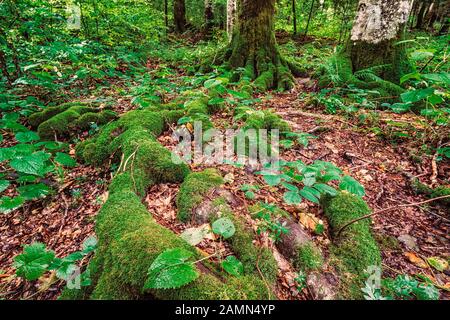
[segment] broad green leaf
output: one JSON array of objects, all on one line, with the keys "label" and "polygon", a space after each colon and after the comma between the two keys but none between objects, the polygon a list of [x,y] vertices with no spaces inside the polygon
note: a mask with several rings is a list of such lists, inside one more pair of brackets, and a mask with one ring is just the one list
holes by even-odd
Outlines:
[{"label": "broad green leaf", "polygon": [[337,191],[332,187],[322,183],[317,183],[319,184],[315,184],[313,187],[321,193],[325,193],[330,195],[333,196],[337,195]]},{"label": "broad green leaf", "polygon": [[20,196],[24,197],[27,200],[31,200],[35,199],[42,198],[49,194],[50,190],[48,186],[42,183],[37,183],[39,184],[33,184],[21,186],[18,189]]},{"label": "broad green leaf", "polygon": [[446,260],[438,257],[429,257],[428,259],[427,257],[427,262],[434,268],[439,271],[442,272],[448,268],[449,264]]},{"label": "broad green leaf", "polygon": [[94,236],[90,236],[83,242],[82,247],[82,252],[83,254],[87,254],[93,251],[97,248],[97,244],[98,242],[96,237]]},{"label": "broad green leaf", "polygon": [[20,156],[10,161],[10,166],[14,169],[19,172],[40,176],[42,175],[46,167],[45,163],[51,155],[43,152],[36,152],[31,155],[27,156]]},{"label": "broad green leaf", "polygon": [[0,180],[0,193],[7,189],[10,184],[11,183],[7,180]]},{"label": "broad green leaf", "polygon": [[315,192],[317,192],[317,191],[309,187],[305,187],[299,192],[301,196],[310,201],[314,203],[319,203],[318,197],[316,196]]},{"label": "broad green leaf", "polygon": [[71,277],[72,279],[74,273],[78,270],[78,268],[75,264],[71,263],[63,263],[61,267],[60,268],[56,270],[56,276],[60,279],[67,281],[71,280]]},{"label": "broad green leaf", "polygon": [[59,152],[56,154],[55,161],[58,163],[66,167],[75,167],[76,165],[76,161],[69,155],[65,153],[61,153]]},{"label": "broad green leaf", "polygon": [[38,134],[32,131],[28,131],[24,132],[19,132],[15,135],[15,139],[19,142],[24,143],[28,143],[33,141],[37,141],[40,139]]},{"label": "broad green leaf", "polygon": [[267,174],[263,174],[263,178],[268,185],[270,186],[274,186],[278,185],[281,181],[282,179],[281,175],[276,174],[272,174],[266,173]]},{"label": "broad green leaf", "polygon": [[290,205],[295,205],[301,203],[302,199],[298,192],[299,191],[288,191],[284,193],[283,198],[286,203]]},{"label": "broad green leaf", "polygon": [[217,220],[212,224],[212,231],[216,234],[223,237],[225,239],[227,239],[233,236],[235,232],[235,227],[232,221],[228,218],[221,218]]},{"label": "broad green leaf", "polygon": [[222,81],[215,79],[210,79],[206,81],[205,80],[204,86],[206,89],[210,89],[219,85],[222,84]]},{"label": "broad green leaf", "polygon": [[12,198],[5,196],[1,198],[0,199],[0,213],[7,214],[16,209],[22,206],[22,205],[25,201],[24,197],[19,196]]},{"label": "broad green leaf", "polygon": [[229,256],[222,262],[222,266],[225,271],[234,276],[240,276],[243,274],[244,270],[243,264],[237,258],[233,256]]},{"label": "broad green leaf", "polygon": [[413,103],[424,99],[428,97],[434,93],[435,89],[433,88],[425,88],[427,89],[423,89],[411,90],[401,94],[401,98],[403,102],[408,103]]},{"label": "broad green leaf", "polygon": [[25,246],[23,253],[19,255],[14,258],[14,266],[16,269],[16,274],[28,280],[35,280],[42,276],[47,270],[47,269],[54,259],[55,255],[53,251],[46,250],[45,245],[41,243],[33,243],[33,244]]},{"label": "broad green leaf", "polygon": [[356,180],[350,176],[344,176],[340,184],[339,183],[339,187],[341,190],[345,190],[356,195],[361,196],[361,197],[365,195],[365,190],[363,186]]},{"label": "broad green leaf", "polygon": [[189,228],[183,231],[180,235],[181,238],[190,244],[190,245],[195,246],[201,242],[202,242],[205,237],[210,233],[210,226],[207,224],[199,227]]},{"label": "broad green leaf", "polygon": [[167,250],[160,254],[151,265],[148,271],[148,277],[144,287],[146,289],[174,289],[179,288],[195,280],[199,275],[194,265],[188,261],[193,255],[193,253],[182,248],[176,248]]}]

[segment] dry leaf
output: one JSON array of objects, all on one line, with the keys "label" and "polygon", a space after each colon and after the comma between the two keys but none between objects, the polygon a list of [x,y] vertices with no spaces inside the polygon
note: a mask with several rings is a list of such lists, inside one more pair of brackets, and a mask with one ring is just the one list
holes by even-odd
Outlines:
[{"label": "dry leaf", "polygon": [[418,267],[423,268],[428,268],[428,264],[422,259],[412,252],[407,252],[404,254],[408,259],[409,261]]}]

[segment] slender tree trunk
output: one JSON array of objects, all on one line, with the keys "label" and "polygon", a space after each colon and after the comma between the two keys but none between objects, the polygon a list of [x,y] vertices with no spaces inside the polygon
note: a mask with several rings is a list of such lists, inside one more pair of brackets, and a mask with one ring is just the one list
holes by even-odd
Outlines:
[{"label": "slender tree trunk", "polygon": [[224,59],[228,61],[230,67],[234,69],[241,68],[245,68],[244,78],[256,79],[254,83],[255,87],[262,91],[272,88],[287,89],[292,87],[293,83],[293,79],[288,64],[281,56],[278,51],[274,29],[275,0],[241,0],[238,10],[238,21],[232,39]]},{"label": "slender tree trunk", "polygon": [[7,64],[6,57],[5,53],[1,50],[0,51],[0,68],[2,72],[2,74],[6,79],[8,87],[9,86],[11,85],[12,80],[7,68]]},{"label": "slender tree trunk", "polygon": [[296,35],[297,33],[297,22],[296,5],[296,0],[292,0],[292,7],[293,23],[293,34]]},{"label": "slender tree trunk", "polygon": [[428,0],[424,0],[422,4],[418,13],[417,18],[417,22],[415,28],[418,29],[423,29],[424,18],[425,18],[427,12],[430,5],[430,4]]},{"label": "slender tree trunk", "polygon": [[228,36],[230,41],[231,41],[236,19],[237,11],[237,0],[227,0],[227,25],[226,27]]},{"label": "slender tree trunk", "polygon": [[213,2],[212,0],[205,0],[204,17],[205,15],[205,26],[207,30],[210,30],[213,26],[214,21]]},{"label": "slender tree trunk", "polygon": [[164,0],[164,19],[166,31],[166,33],[169,27],[168,14],[168,0]]},{"label": "slender tree trunk", "polygon": [[304,38],[306,38],[308,31],[310,23],[312,16],[313,11],[315,2],[315,0],[312,0],[311,6],[310,9],[308,18],[307,23],[304,34]]},{"label": "slender tree trunk", "polygon": [[186,31],[187,23],[186,19],[186,15],[185,0],[174,0],[174,18],[175,32],[180,33],[182,33]]},{"label": "slender tree trunk", "polygon": [[413,0],[360,0],[357,15],[351,33],[351,41],[350,48],[353,72],[375,66],[386,65],[391,65],[383,70],[382,78],[395,82],[398,82],[401,76],[411,71],[411,67],[408,61],[404,46],[395,44],[403,37],[404,26],[407,22]]}]

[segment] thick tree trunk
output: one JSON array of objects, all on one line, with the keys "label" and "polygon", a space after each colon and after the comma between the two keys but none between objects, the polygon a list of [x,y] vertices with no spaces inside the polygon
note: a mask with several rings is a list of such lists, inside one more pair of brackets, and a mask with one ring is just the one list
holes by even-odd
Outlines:
[{"label": "thick tree trunk", "polygon": [[185,0],[174,0],[174,20],[175,32],[180,33],[182,33],[186,31],[187,21],[186,22],[186,17]]},{"label": "thick tree trunk", "polygon": [[230,44],[225,58],[228,62],[230,67],[234,69],[241,68],[245,68],[244,77],[252,79],[256,79],[254,83],[255,87],[262,91],[272,88],[287,89],[291,88],[293,84],[293,79],[287,63],[282,58],[278,51],[274,30],[274,26],[275,0],[241,0],[240,6],[238,6],[238,22],[233,34],[232,40]]},{"label": "thick tree trunk", "polygon": [[411,8],[412,0],[360,0],[356,19],[351,34],[350,54],[352,62],[353,72],[371,67],[385,65],[389,65],[389,67],[383,68],[381,75],[384,79],[397,83],[402,75],[411,71],[411,68],[406,55],[404,46],[394,44],[402,39],[403,28],[407,22]]},{"label": "thick tree trunk", "polygon": [[237,11],[237,0],[227,0],[227,24],[226,28],[229,39],[231,41],[236,19]]}]

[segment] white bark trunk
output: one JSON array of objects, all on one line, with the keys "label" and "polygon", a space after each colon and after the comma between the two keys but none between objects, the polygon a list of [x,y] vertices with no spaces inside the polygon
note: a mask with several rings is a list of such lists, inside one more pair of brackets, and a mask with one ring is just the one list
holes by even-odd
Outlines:
[{"label": "white bark trunk", "polygon": [[237,0],[227,0],[227,32],[229,40],[230,41],[231,41],[233,30],[235,24],[237,13]]},{"label": "white bark trunk", "polygon": [[390,40],[396,38],[401,27],[407,22],[411,9],[413,1],[411,0],[359,0],[358,11],[352,30],[351,35],[351,41],[364,41],[370,43],[376,44],[384,40]]}]

